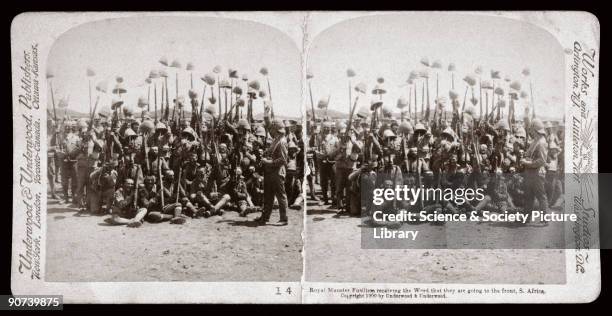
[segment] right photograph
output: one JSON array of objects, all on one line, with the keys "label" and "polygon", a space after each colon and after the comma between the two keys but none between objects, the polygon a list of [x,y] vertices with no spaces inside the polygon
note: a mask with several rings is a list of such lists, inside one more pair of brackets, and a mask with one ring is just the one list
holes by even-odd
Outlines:
[{"label": "right photograph", "polygon": [[[550,216],[564,213],[565,57],[568,53],[550,33],[529,23],[502,17],[465,14],[428,12],[373,15],[346,20],[312,35],[308,55],[304,111],[306,115],[306,147],[305,276],[305,282],[392,283],[551,284],[566,284],[566,259],[563,223],[549,221]],[[541,215],[521,222],[521,215],[533,213]],[[478,220],[460,221],[461,216],[472,217]],[[500,221],[486,221],[493,216]]]}]

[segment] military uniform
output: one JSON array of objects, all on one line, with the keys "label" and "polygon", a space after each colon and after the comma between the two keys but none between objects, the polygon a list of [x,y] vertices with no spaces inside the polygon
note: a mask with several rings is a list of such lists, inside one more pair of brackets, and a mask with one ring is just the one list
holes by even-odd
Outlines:
[{"label": "military uniform", "polygon": [[68,193],[69,187],[72,195],[73,203],[78,203],[77,188],[77,168],[76,160],[81,144],[81,140],[75,133],[69,132],[66,136],[64,143],[65,153],[62,163],[62,187],[64,195],[64,199],[68,202],[70,198]]},{"label": "military uniform", "polygon": [[286,213],[288,205],[284,182],[286,175],[286,169],[288,154],[287,142],[285,136],[280,133],[280,129],[284,129],[284,125],[282,121],[273,123],[273,127],[279,130],[278,134],[274,139],[271,145],[264,154],[264,157],[269,157],[269,162],[264,164],[264,206],[260,221],[265,222],[270,219],[275,196],[278,201],[280,217],[280,221],[286,223],[288,220]]},{"label": "military uniform", "polygon": [[103,212],[102,206],[106,206],[106,210],[110,210],[113,201],[114,189],[117,183],[117,172],[108,166],[105,168],[97,168],[89,177],[89,183],[87,196],[89,209],[92,214],[99,214]]},{"label": "military uniform", "polygon": [[[525,168],[525,190],[526,208],[529,210],[534,210],[534,203],[537,199],[539,210],[546,211],[548,210],[548,203],[546,195],[545,186],[546,163],[548,154],[548,145],[544,133],[540,131],[538,136],[530,145],[526,152],[526,160],[523,164]],[[541,124],[537,118],[531,124],[535,126],[534,129],[541,129],[537,126]]]},{"label": "military uniform", "polygon": [[[320,167],[321,165],[320,175],[321,189],[324,202],[327,203],[329,197],[333,196],[333,192],[335,192],[334,162],[334,154],[339,141],[335,134],[331,134],[324,135],[324,139],[322,143],[322,147],[323,151],[321,155],[321,160]],[[328,194],[328,188],[330,193]]]}]

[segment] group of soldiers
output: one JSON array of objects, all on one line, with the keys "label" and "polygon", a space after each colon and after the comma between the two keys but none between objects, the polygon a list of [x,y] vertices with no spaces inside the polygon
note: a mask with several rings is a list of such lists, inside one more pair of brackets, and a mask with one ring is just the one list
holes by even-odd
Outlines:
[{"label": "group of soldiers", "polygon": [[[514,113],[497,110],[490,113],[478,112],[475,104],[460,103],[458,98],[453,98],[451,110],[445,110],[444,99],[437,99],[435,110],[419,112],[403,111],[400,118],[378,98],[369,107],[364,106],[358,110],[352,109],[349,119],[324,117],[319,119],[309,115],[307,161],[308,198],[339,210],[338,215],[369,217],[377,208],[390,212],[406,209],[411,211],[464,212],[489,210],[501,212],[513,210],[539,210],[546,212],[563,204],[563,184],[564,130],[562,121],[543,121],[535,116],[535,112],[526,111],[523,118],[517,119]],[[427,200],[411,205],[405,201],[390,201],[379,207],[372,204],[372,189],[377,188],[393,188],[405,185],[409,187],[438,188],[483,188],[486,195],[483,200],[459,204],[441,199]],[[320,184],[319,196],[314,184]]]},{"label": "group of soldiers", "polygon": [[173,111],[172,116],[148,112],[144,109],[139,116],[121,102],[112,105],[112,113],[92,113],[90,118],[72,119],[67,116],[58,121],[50,112],[48,123],[48,179],[51,199],[58,199],[55,184],[61,182],[62,199],[85,212],[97,215],[111,214],[109,221],[113,224],[138,227],[146,221],[151,223],[167,221],[174,224],[183,224],[187,219],[220,215],[225,211],[236,211],[242,216],[255,212],[262,212],[256,221],[262,225],[269,221],[276,199],[280,215],[280,226],[288,223],[287,208],[302,209],[301,186],[304,168],[304,144],[302,138],[302,123],[298,120],[282,120],[274,117],[271,102],[266,102],[263,120],[255,120],[251,114],[243,118],[240,112],[219,112],[214,104],[199,109],[197,95],[190,92],[192,108],[188,118],[183,104],[177,104],[178,111]]},{"label": "group of soldiers", "polygon": [[[405,186],[427,188],[480,188],[486,191],[485,199],[459,204],[439,198],[408,205],[399,201],[390,201],[382,207],[388,210],[415,209],[446,212],[479,211],[491,209],[503,212],[514,209],[547,211],[563,204],[564,129],[562,121],[543,121],[536,116],[533,97],[522,118],[517,118],[515,102],[528,96],[518,81],[502,83],[498,72],[491,70],[492,83],[480,79],[480,98],[475,97],[476,76],[465,76],[466,90],[462,102],[454,90],[449,91],[450,107],[445,97],[438,97],[438,77],[433,110],[429,105],[429,74],[412,72],[408,81],[411,88],[408,100],[400,98],[396,106],[402,111],[400,117],[387,105],[383,105],[383,78],[378,78],[370,105],[358,107],[359,96],[367,93],[364,82],[354,86],[357,96],[353,99],[349,80],[349,114],[347,119],[317,118],[309,80],[311,108],[306,117],[308,136],[304,139],[301,120],[275,119],[269,83],[267,95],[256,81],[248,82],[245,102],[242,89],[233,85],[238,73],[230,68],[229,75],[233,82],[214,80],[215,74],[208,74],[202,78],[205,84],[201,100],[193,88],[189,90],[190,112],[177,89],[171,112],[168,97],[168,85],[162,85],[162,109],[157,112],[157,93],[155,89],[155,106],[152,110],[147,99],[140,98],[137,105],[143,111],[136,115],[121,99],[113,101],[109,111],[96,112],[99,96],[87,118],[72,119],[65,114],[61,121],[57,117],[54,104],[48,120],[48,179],[52,198],[57,199],[55,184],[61,182],[64,201],[93,214],[112,214],[110,222],[137,228],[145,221],[181,224],[190,218],[215,216],[231,209],[243,216],[253,212],[262,212],[257,222],[266,223],[277,200],[281,224],[287,224],[287,208],[299,209],[303,206],[302,183],[306,178],[309,198],[339,209],[338,215],[367,216],[375,210],[371,197],[373,188]],[[259,97],[264,100],[263,120],[254,120],[253,101]],[[421,96],[421,111],[417,112],[417,83],[424,79]],[[119,76],[113,94],[126,93]],[[421,63],[433,69],[440,65],[424,59]],[[205,107],[204,96],[208,86],[212,95]],[[319,102],[318,107],[328,109],[328,98]],[[151,80],[160,76],[152,71],[148,79],[150,89]],[[218,86],[218,103],[214,95],[215,81]],[[356,74],[350,69],[346,72],[350,80]],[[225,108],[221,103],[222,89],[225,94]],[[487,91],[492,91],[491,111]],[[320,197],[316,193],[315,182],[320,185]],[[471,86],[472,96],[468,103],[467,92]],[[261,74],[268,76],[268,70],[262,67]],[[313,80],[310,71],[305,78]],[[105,93],[106,87],[95,87]],[[522,75],[530,75],[526,67]]]}]

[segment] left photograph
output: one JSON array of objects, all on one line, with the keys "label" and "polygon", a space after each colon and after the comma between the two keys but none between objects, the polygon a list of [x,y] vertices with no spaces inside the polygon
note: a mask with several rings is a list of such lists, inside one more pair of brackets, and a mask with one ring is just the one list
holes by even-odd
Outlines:
[{"label": "left photograph", "polygon": [[162,281],[299,281],[302,274],[303,201],[301,192],[304,166],[304,143],[302,139],[301,94],[301,55],[295,42],[278,30],[255,22],[213,17],[161,17],[143,16],[91,22],[77,26],[57,38],[48,58],[46,73],[47,113],[47,231],[45,281],[51,282]]}]

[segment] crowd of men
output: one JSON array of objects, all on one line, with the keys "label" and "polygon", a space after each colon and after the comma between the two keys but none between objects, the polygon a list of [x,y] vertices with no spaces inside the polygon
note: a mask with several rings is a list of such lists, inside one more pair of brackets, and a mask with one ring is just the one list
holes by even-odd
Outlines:
[{"label": "crowd of men", "polygon": [[275,119],[271,103],[266,102],[263,120],[255,120],[250,112],[244,118],[238,108],[245,105],[240,98],[225,113],[218,111],[214,101],[207,107],[199,106],[196,93],[189,91],[192,104],[191,113],[184,111],[185,106],[179,103],[170,116],[168,109],[160,114],[143,111],[135,116],[132,110],[121,102],[113,102],[112,113],[92,113],[90,118],[72,119],[68,117],[57,119],[53,112],[48,115],[48,179],[51,199],[59,199],[55,183],[61,183],[62,199],[85,212],[97,215],[111,214],[109,223],[139,227],[146,221],[153,223],[166,221],[180,225],[190,218],[204,218],[221,214],[227,211],[236,211],[242,216],[255,212],[262,212],[256,221],[262,225],[269,221],[276,199],[279,209],[281,226],[288,223],[287,208],[302,209],[301,187],[305,162],[301,121]]},{"label": "crowd of men", "polygon": [[[437,99],[435,109],[420,112],[404,111],[400,118],[378,98],[371,105],[352,110],[349,119],[324,117],[319,119],[309,115],[307,161],[308,199],[336,207],[341,215],[368,217],[375,210],[391,211],[403,209],[411,211],[463,212],[482,211],[540,210],[546,212],[563,204],[563,148],[564,130],[562,121],[543,121],[527,111],[520,120],[512,111],[504,113],[504,108],[485,112],[469,102],[461,104],[458,98],[453,98],[451,109],[446,110],[444,97]],[[484,200],[459,204],[441,199],[427,200],[411,205],[406,201],[391,201],[379,207],[372,204],[372,188],[404,186],[430,188],[485,188]],[[314,184],[320,184],[319,196]]]}]

